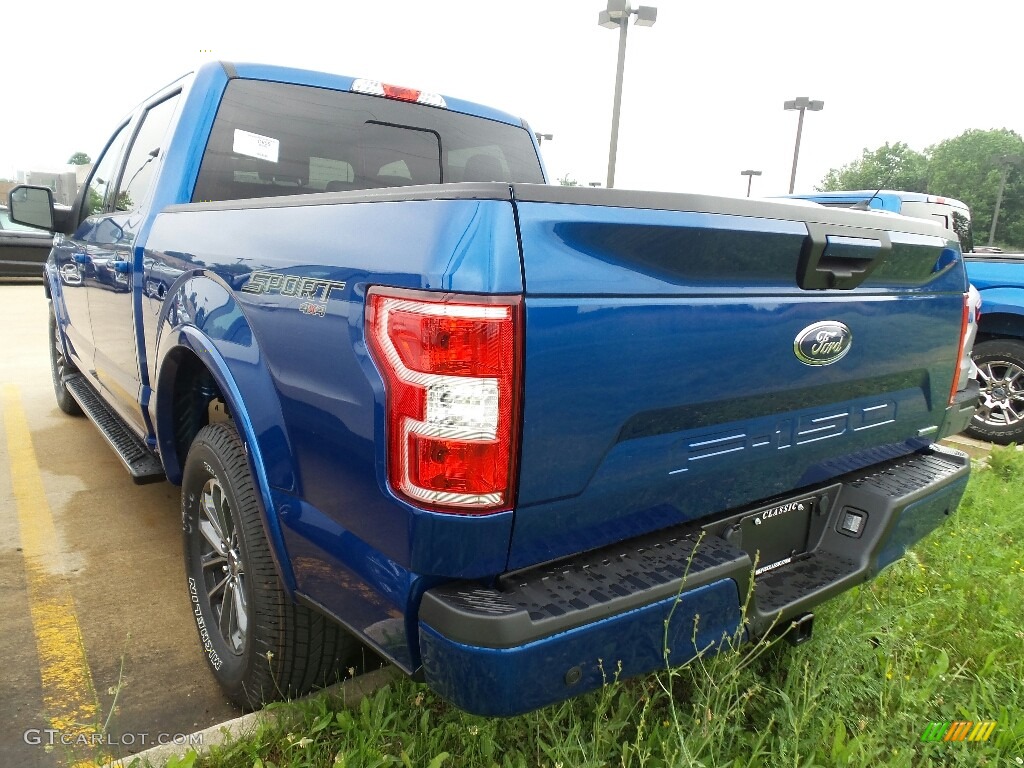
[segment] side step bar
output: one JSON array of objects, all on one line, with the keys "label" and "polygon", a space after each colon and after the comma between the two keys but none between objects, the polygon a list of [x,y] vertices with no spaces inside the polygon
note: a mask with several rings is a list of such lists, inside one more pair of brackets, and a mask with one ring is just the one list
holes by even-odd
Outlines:
[{"label": "side step bar", "polygon": [[165,476],[159,457],[146,446],[125,423],[99,396],[81,373],[77,373],[65,378],[65,386],[87,415],[97,426],[110,445],[122,460],[136,484],[144,484],[163,481]]}]

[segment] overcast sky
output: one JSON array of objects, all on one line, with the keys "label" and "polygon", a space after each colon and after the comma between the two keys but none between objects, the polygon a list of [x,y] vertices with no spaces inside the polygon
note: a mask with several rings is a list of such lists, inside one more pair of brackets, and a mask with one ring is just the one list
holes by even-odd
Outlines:
[{"label": "overcast sky", "polygon": [[[0,27],[3,74],[0,89],[0,177],[61,164],[79,149],[95,157],[119,118],[150,93],[206,60],[258,61],[372,78],[484,103],[524,117],[535,130],[555,135],[541,147],[551,181],[567,174],[582,183],[605,181],[618,32],[596,25],[605,0],[338,0],[322,3],[293,0],[284,3],[192,2],[25,2],[5,2]],[[810,190],[830,168],[855,160],[864,148],[902,140],[917,150],[972,128],[1008,128],[1023,134],[1024,0],[774,0],[651,0],[659,9],[653,28],[629,28],[616,180],[616,187],[745,195],[744,168],[763,170],[753,187],[755,196],[787,192],[798,113],[783,111],[783,102],[801,95],[825,101],[824,111],[806,115],[796,190]]]}]

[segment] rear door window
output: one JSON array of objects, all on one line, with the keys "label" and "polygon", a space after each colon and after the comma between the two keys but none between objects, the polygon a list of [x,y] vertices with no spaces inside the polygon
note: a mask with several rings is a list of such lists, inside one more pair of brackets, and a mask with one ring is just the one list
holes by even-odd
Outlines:
[{"label": "rear door window", "polygon": [[114,203],[114,210],[119,211],[129,211],[134,210],[143,203],[153,179],[161,146],[175,110],[178,93],[149,108],[146,112],[133,142]]},{"label": "rear door window", "polygon": [[127,124],[120,127],[106,148],[100,160],[95,166],[90,177],[83,202],[84,210],[82,214],[83,218],[108,211],[112,202],[112,192],[114,185],[114,176],[117,171],[117,164],[126,141],[128,137]]},{"label": "rear door window", "polygon": [[464,181],[544,182],[532,139],[525,128],[442,109],[365,95],[297,85],[235,79],[227,87],[205,152],[192,198],[195,202]]}]

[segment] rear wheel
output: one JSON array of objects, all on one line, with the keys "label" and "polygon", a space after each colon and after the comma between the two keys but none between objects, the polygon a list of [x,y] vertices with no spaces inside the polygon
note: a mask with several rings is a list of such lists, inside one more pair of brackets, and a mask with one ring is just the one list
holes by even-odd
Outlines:
[{"label": "rear wheel", "polygon": [[262,526],[256,495],[243,445],[234,427],[227,422],[204,426],[191,445],[183,472],[182,497],[185,557],[189,596],[206,660],[221,687],[232,701],[246,708],[256,708],[270,700],[300,695],[315,687],[335,682],[358,654],[361,647],[357,641],[321,614],[294,603],[282,588]]},{"label": "rear wheel", "polygon": [[1024,441],[1024,342],[1011,339],[995,339],[975,344],[973,358],[978,369],[977,378],[981,388],[982,401],[966,431],[970,435],[977,438],[1003,444]]},{"label": "rear wheel", "polygon": [[49,309],[49,328],[50,350],[51,376],[57,405],[66,414],[80,416],[83,412],[77,401],[71,395],[64,382],[64,377],[76,373],[78,369],[64,356],[64,349],[55,316],[55,312],[51,301]]}]

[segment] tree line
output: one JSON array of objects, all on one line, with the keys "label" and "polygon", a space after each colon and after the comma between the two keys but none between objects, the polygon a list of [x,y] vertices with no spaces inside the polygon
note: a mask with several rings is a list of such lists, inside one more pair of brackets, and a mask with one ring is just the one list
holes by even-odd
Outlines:
[{"label": "tree line", "polygon": [[865,148],[861,157],[846,165],[830,170],[816,189],[820,191],[871,189],[887,189],[917,192],[954,198],[965,202],[971,210],[976,244],[982,245],[988,242],[1000,186],[1003,190],[995,233],[994,243],[1008,250],[1024,251],[1024,139],[1014,131],[1006,129],[980,130],[974,129],[926,148],[923,153],[916,151],[903,142],[887,143],[873,150]]}]

